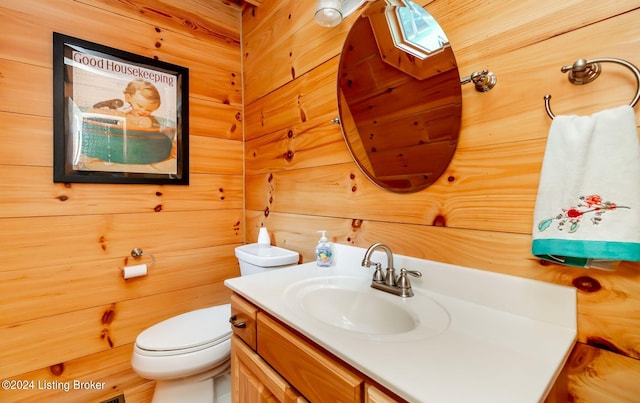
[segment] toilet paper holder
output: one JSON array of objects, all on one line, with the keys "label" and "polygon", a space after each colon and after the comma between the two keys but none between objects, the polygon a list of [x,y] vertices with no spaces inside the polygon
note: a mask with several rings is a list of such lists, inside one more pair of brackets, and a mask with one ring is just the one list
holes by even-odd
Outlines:
[{"label": "toilet paper holder", "polygon": [[119,267],[122,276],[125,280],[137,277],[146,276],[148,268],[154,265],[155,261],[155,257],[151,254],[145,253],[139,248],[135,248],[131,250],[130,256],[137,260],[144,256],[148,256],[151,258],[151,262],[147,264],[127,265],[128,256],[125,260],[125,267]]},{"label": "toilet paper holder", "polygon": [[137,248],[132,249],[130,254],[134,259],[138,259],[143,257],[141,256],[148,256],[151,258],[151,262],[147,266],[150,267],[155,263],[155,258],[153,254],[145,253],[141,249],[136,247]]},{"label": "toilet paper holder", "polygon": [[[153,254],[145,253],[139,248],[135,248],[130,251],[130,256],[137,260],[138,259],[142,258],[144,256],[149,256],[151,260],[147,265],[148,268],[154,265],[155,263],[155,258]],[[123,271],[126,266],[128,266],[128,257],[125,257],[125,262],[124,266],[120,266],[118,270]]]}]

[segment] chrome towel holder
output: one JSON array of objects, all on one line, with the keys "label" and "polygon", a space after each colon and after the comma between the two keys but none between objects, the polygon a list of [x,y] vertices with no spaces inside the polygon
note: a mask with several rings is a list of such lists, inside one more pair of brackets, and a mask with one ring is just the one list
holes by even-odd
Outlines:
[{"label": "chrome towel holder", "polygon": [[[632,71],[636,79],[636,93],[630,104],[631,107],[635,106],[640,98],[640,70],[634,65],[625,60],[613,58],[599,58],[590,60],[582,59],[576,60],[572,66],[563,66],[560,71],[564,73],[568,72],[568,79],[572,84],[583,85],[591,82],[599,76],[601,71],[600,63],[609,62],[619,64],[628,68]],[[544,99],[546,112],[551,119],[554,119],[555,117],[551,110],[550,104],[551,94],[545,94]]]}]

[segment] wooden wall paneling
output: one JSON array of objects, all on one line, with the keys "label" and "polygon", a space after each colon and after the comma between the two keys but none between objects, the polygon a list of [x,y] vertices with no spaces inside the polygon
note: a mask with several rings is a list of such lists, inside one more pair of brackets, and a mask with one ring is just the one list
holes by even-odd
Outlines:
[{"label": "wooden wall paneling", "polygon": [[489,233],[474,230],[441,228],[437,227],[358,219],[354,217],[329,217],[284,213],[272,213],[266,218],[259,212],[247,211],[247,237],[255,236],[260,224],[264,224],[278,238],[278,245],[284,244],[300,253],[306,261],[312,261],[314,257],[314,249],[317,242],[316,229],[327,229],[327,236],[330,241],[366,248],[382,239],[395,253],[470,267],[501,273],[565,284],[571,284],[571,278],[561,271],[542,265],[536,258],[524,259],[520,257],[530,249],[530,238],[526,235],[495,232]]},{"label": "wooden wall paneling", "polygon": [[[458,58],[466,58],[491,60],[495,57],[532,44],[538,43],[605,20],[633,10],[639,7],[636,0],[627,0],[605,4],[597,4],[583,0],[574,0],[564,1],[560,4],[551,0],[543,0],[532,3],[524,3],[513,0],[506,3],[487,3],[480,0],[467,0],[463,2],[437,1],[428,1],[419,1],[438,21],[445,31]],[[587,40],[580,44],[575,42],[576,46],[587,45]],[[561,57],[555,50],[550,50],[551,53]],[[570,52],[572,46],[564,50]],[[534,66],[536,61],[530,61]]]},{"label": "wooden wall paneling", "polygon": [[254,6],[260,6],[262,4],[263,0],[244,0],[245,2]]},{"label": "wooden wall paneling", "polygon": [[238,106],[216,103],[200,99],[192,96],[189,100],[189,107],[190,119],[189,123],[190,135],[220,138],[224,139],[242,141],[242,109]]},{"label": "wooden wall paneling", "polygon": [[[520,147],[526,147],[533,150],[533,155],[530,151],[518,150],[518,143],[508,143],[509,147],[504,149],[492,147],[487,147],[488,152],[479,152],[485,149],[459,150],[446,176],[446,180],[457,180],[456,185],[448,185],[449,193],[447,197],[449,204],[454,205],[450,192],[457,196],[466,192],[455,186],[464,180],[468,183],[473,180],[456,168],[458,163],[468,165],[468,169],[474,169],[478,174],[476,183],[480,186],[477,191],[486,194],[486,198],[491,199],[493,195],[485,193],[489,190],[494,190],[494,186],[486,181],[487,171],[492,173],[496,171],[495,161],[503,161],[505,156],[509,162],[514,162],[507,157],[515,154],[522,155],[531,155],[529,160],[517,160],[523,165],[517,168],[509,167],[502,171],[505,175],[505,182],[499,189],[500,194],[493,196],[493,201],[498,205],[494,213],[488,215],[496,220],[488,219],[487,215],[478,215],[478,210],[461,209],[457,197],[455,203],[456,211],[460,211],[469,218],[478,221],[477,226],[486,229],[486,222],[497,223],[502,230],[523,232],[530,231],[530,212],[533,206],[537,184],[537,175],[544,151],[544,143],[523,143]],[[279,152],[284,148],[281,143],[275,147],[273,143],[268,142],[275,140],[263,138],[258,149],[254,147],[255,141],[249,140],[247,150],[247,171],[252,174],[252,166],[259,167],[264,171],[266,166],[274,169],[291,167],[286,158],[280,158],[284,153]],[[502,126],[495,124],[488,133],[493,142],[501,138],[503,142],[517,140],[512,138],[514,124],[506,124],[501,120]],[[264,111],[276,109],[275,105],[282,106],[281,102],[275,101],[273,106],[264,105],[274,99],[281,99],[280,93],[282,89],[263,97],[260,101],[250,105],[260,104],[262,115],[254,113],[250,116],[262,116],[263,122],[269,120],[271,116]],[[499,220],[504,219],[513,220],[512,214],[508,217],[503,213],[505,205],[511,205],[511,207],[522,206],[522,213],[521,220],[515,227],[511,224],[505,227]],[[491,104],[492,99],[484,99],[477,96],[469,109],[478,104],[485,106]],[[462,161],[465,155],[483,155],[483,160]],[[539,138],[544,135],[546,122],[535,133],[528,132]],[[474,137],[473,143],[478,144],[475,131],[467,131],[463,137]],[[539,101],[538,105],[532,105],[536,115],[544,114]],[[466,224],[462,222],[455,224],[444,215],[448,224],[462,227]],[[495,91],[499,99],[510,99]],[[497,151],[504,151],[503,156],[490,154]],[[271,155],[258,150],[273,150]],[[316,154],[331,155],[330,150]],[[290,198],[281,198],[278,200],[291,200],[291,205],[295,204]],[[504,86],[504,91],[510,91],[510,85]],[[247,131],[254,127],[248,122]],[[509,108],[503,107],[496,110],[509,110]],[[484,203],[483,199],[474,199],[479,202]],[[287,126],[286,122],[282,121],[281,126]],[[530,182],[522,180],[530,177]],[[477,115],[485,116],[489,114],[485,113]],[[531,101],[532,97],[528,97],[527,101]],[[309,159],[304,159],[310,165]],[[262,155],[268,158],[261,159]],[[313,76],[312,71],[308,76]],[[522,73],[517,75],[522,78]],[[247,109],[253,109],[249,105]],[[318,137],[318,133],[312,132]],[[532,102],[522,102],[528,104]]]},{"label": "wooden wall paneling", "polygon": [[154,211],[158,211],[159,207],[163,211],[183,211],[204,209],[213,210],[223,209],[228,210],[243,209],[243,184],[241,175],[228,175],[223,173],[221,174],[195,174],[190,176],[190,183],[188,188],[174,187],[164,187],[159,190],[161,191],[154,193],[162,198],[162,204],[154,206]]},{"label": "wooden wall paneling", "polygon": [[578,403],[585,403],[594,402],[605,403],[636,402],[640,393],[640,385],[637,381],[640,377],[640,361],[636,360],[598,348],[578,343],[574,349],[568,361],[567,370],[569,381],[569,397],[567,401]]},{"label": "wooden wall paneling", "polygon": [[[579,58],[595,58],[610,55],[627,60],[638,65],[640,61],[633,50],[640,45],[636,31],[627,29],[640,15],[640,11],[636,10],[612,19],[552,38],[544,42],[532,45],[490,58],[492,70],[498,74],[499,85],[487,93],[478,93],[471,88],[463,88],[463,127],[460,137],[459,148],[471,147],[542,138],[546,139],[551,122],[545,111],[543,98],[546,93],[552,94],[551,105],[555,114],[567,114],[588,115],[607,108],[629,103],[635,94],[636,83],[633,74],[624,67],[609,63],[602,64],[602,73],[598,79],[587,85],[579,86],[569,83],[566,74],[560,72],[560,66],[570,65]],[[481,55],[476,61],[465,60],[468,65],[481,64],[483,59]],[[564,52],[551,52],[550,49],[568,50]],[[616,41],[609,41],[614,36]]]},{"label": "wooden wall paneling", "polygon": [[[100,15],[109,17],[96,21],[96,26],[78,30],[90,34],[104,27],[101,22],[106,21],[107,29],[101,33],[106,37],[113,37],[132,29],[138,29],[146,25],[155,25],[164,26],[184,36],[188,36],[200,41],[203,45],[207,42],[213,42],[221,45],[228,44],[235,48],[239,48],[239,34],[240,16],[239,8],[235,2],[191,0],[181,3],[179,9],[172,6],[170,2],[162,2],[161,8],[158,1],[148,2],[145,7],[140,0],[135,2],[88,0],[81,2],[90,6],[85,6],[76,1],[65,0],[64,3],[53,1],[41,1],[39,10],[35,13],[31,4],[17,1],[4,1],[0,10],[6,34],[0,38],[0,54],[5,55],[9,53],[19,61],[46,66],[50,65],[51,39],[47,33],[54,29],[49,25],[54,24],[73,26],[74,17],[82,25],[84,15],[90,18],[101,10],[112,10]],[[135,23],[118,24],[116,14],[120,14],[126,19],[136,19]],[[125,38],[118,45],[132,44],[136,37]],[[108,21],[113,21],[117,29],[109,29]],[[168,11],[162,12],[164,7],[171,7],[172,16]],[[233,59],[239,58],[239,53],[235,53]],[[141,40],[149,35],[139,35]],[[66,11],[71,11],[68,16]],[[147,22],[142,24],[137,21]]]},{"label": "wooden wall paneling", "polygon": [[245,140],[248,141],[265,134],[288,127],[294,124],[310,126],[322,123],[328,123],[337,116],[336,76],[339,59],[335,58],[322,65],[311,73],[306,74],[295,81],[253,102],[246,104],[244,121],[245,125]]},{"label": "wooden wall paneling", "polygon": [[95,195],[105,188],[103,184],[57,184],[52,182],[51,167],[0,165],[0,192],[3,196],[0,202],[0,217],[27,217],[41,215],[43,208],[47,210],[49,216],[86,214],[139,213],[231,209],[243,209],[243,180],[241,175],[200,174],[190,175],[190,186],[134,185],[115,186],[97,201]]},{"label": "wooden wall paneling", "polygon": [[52,70],[34,65],[28,65],[10,60],[0,59],[0,110],[2,112],[22,113],[28,115],[32,115],[48,117],[53,117],[53,104],[52,99],[53,95],[52,74]]},{"label": "wooden wall paneling", "polygon": [[[151,266],[151,257],[144,256],[138,260],[127,256],[121,258],[59,265],[47,265],[25,269],[4,271],[0,272],[0,303],[5,311],[0,319],[0,326],[63,313],[118,301],[129,300],[156,293],[164,293],[198,286],[204,284],[220,283],[227,279],[239,276],[239,270],[237,260],[234,255],[236,244],[210,247],[166,253],[153,253],[156,262]],[[123,266],[143,263],[148,265],[147,276],[124,281],[121,270]],[[44,296],[42,289],[48,290]]]},{"label": "wooden wall paneling", "polygon": [[[39,29],[26,17],[25,12],[16,11],[7,1],[0,5],[0,16],[3,22],[2,30],[3,35],[0,36],[0,60],[5,59],[10,59],[17,62],[40,67],[52,67],[52,44],[51,31],[48,36],[45,31]],[[30,17],[34,17],[36,13],[31,12]]]},{"label": "wooden wall paneling", "polygon": [[[69,361],[60,363],[10,378],[16,380],[39,380],[42,386],[48,384],[53,385],[51,389],[15,390],[2,391],[3,400],[13,402],[24,402],[43,401],[50,399],[59,402],[95,402],[105,400],[126,391],[126,402],[150,402],[155,382],[144,379],[135,374],[131,368],[130,362],[134,344],[130,343],[109,350]],[[106,382],[103,389],[73,389],[73,381],[88,382]],[[62,388],[68,381],[71,391],[60,394],[60,389],[53,388],[56,383]],[[128,392],[139,389],[142,399],[136,400],[136,394]],[[98,367],[95,362],[101,363]]]},{"label": "wooden wall paneling", "polygon": [[245,167],[247,174],[266,172],[275,169],[290,169],[351,161],[351,157],[346,148],[339,126],[333,123],[332,119],[338,117],[337,102],[335,95],[336,81],[335,72],[337,68],[336,59],[332,60],[279,90],[247,106],[245,110]]},{"label": "wooden wall paneling", "polygon": [[243,165],[243,146],[241,142],[237,141],[210,137],[198,136],[194,136],[190,138],[190,169],[192,173],[209,173],[214,172],[222,174],[234,175],[238,175],[242,173]]},{"label": "wooden wall paneling", "polygon": [[143,214],[131,213],[104,215],[90,215],[14,218],[3,218],[3,230],[0,234],[0,242],[2,253],[2,271],[18,270],[51,265],[62,265],[74,262],[86,263],[107,258],[112,260],[117,264],[123,263],[133,248],[138,247],[149,253],[178,253],[183,250],[204,248],[216,245],[233,244],[241,243],[244,236],[242,228],[242,210],[216,210],[152,213]]},{"label": "wooden wall paneling", "polygon": [[267,26],[269,26],[274,14],[284,6],[286,5],[286,1],[280,1],[276,2],[272,1],[263,2],[259,7],[252,7],[250,6],[244,7],[242,14],[242,36],[241,40],[244,45],[246,39],[249,34],[257,29],[263,29]]},{"label": "wooden wall paneling", "polygon": [[344,140],[340,133],[340,127],[326,118],[314,125],[292,122],[289,126],[245,142],[245,167],[247,175],[258,175],[280,170],[297,169],[350,162],[352,158],[344,144]]},{"label": "wooden wall paneling", "polygon": [[[3,36],[2,55],[14,60],[23,60],[38,66],[52,67],[52,30],[114,48],[176,64],[189,68],[190,84],[190,95],[232,105],[241,105],[240,64],[239,45],[218,41],[206,41],[196,38],[189,38],[181,33],[142,23],[132,23],[131,19],[70,0],[64,0],[65,4],[55,1],[45,1],[38,3],[38,13],[33,13],[31,3],[12,0],[3,4],[2,12],[8,14],[9,26],[3,27],[8,34]],[[15,45],[21,41],[13,39],[18,35],[26,35],[39,38],[39,53],[33,48],[21,48]],[[51,72],[47,72],[43,80],[51,81]],[[44,90],[49,95],[53,92]],[[52,99],[48,96],[43,100]]]},{"label": "wooden wall paneling", "polygon": [[[112,309],[111,305],[106,305],[65,313],[52,317],[48,317],[1,326],[0,333],[3,339],[3,350],[0,354],[3,364],[0,370],[0,376],[4,379],[12,375],[31,371],[80,357],[107,350],[115,346],[108,327],[101,323],[102,318],[106,311]],[[55,349],[50,348],[55,345]]]},{"label": "wooden wall paneling", "polygon": [[[477,59],[487,60],[491,56],[500,55],[516,48],[544,40],[567,31],[567,26],[575,28],[601,20],[603,15],[617,15],[636,8],[637,4],[630,0],[602,7],[579,0],[565,2],[561,7],[549,0],[527,5],[516,3],[488,5],[480,1],[468,1],[454,5],[443,1],[417,1],[433,14],[446,31],[458,59],[465,56]],[[311,20],[316,1],[301,1],[268,2],[259,9],[245,14],[243,21],[243,37],[245,64],[245,99],[248,103],[317,66],[318,60],[322,61],[339,54],[346,34],[359,12],[355,13],[340,25],[331,29],[320,27]],[[514,17],[521,9],[526,9],[526,21]],[[269,29],[260,30],[260,22],[267,19],[270,23]],[[280,62],[275,62],[264,55],[279,57]],[[491,40],[490,46],[476,43]],[[467,75],[475,70],[462,71],[460,75]],[[261,52],[264,46],[269,46],[270,51]],[[468,68],[478,70],[482,67],[470,66]],[[491,24],[487,23],[487,16],[491,16]]]},{"label": "wooden wall paneling", "polygon": [[[625,262],[617,267],[615,271],[607,271],[575,269],[571,271],[573,279],[570,283],[578,289],[578,339],[583,343],[640,360],[640,314],[640,297],[640,263],[634,262]],[[556,270],[563,270],[561,266]]]},{"label": "wooden wall paneling", "polygon": [[[319,60],[327,60],[339,53],[350,25],[349,21],[353,21],[356,17],[355,13],[342,24],[330,29],[318,25],[309,20],[315,10],[316,2],[308,0],[302,1],[285,0],[270,8],[264,6],[243,19],[243,42],[245,103],[248,103],[298,77],[302,76],[317,66]],[[269,19],[269,29],[264,29],[251,21],[266,14]]]},{"label": "wooden wall paneling", "polygon": [[12,324],[0,326],[0,335],[3,341],[3,349],[0,353],[0,360],[4,363],[0,369],[0,378],[5,379],[16,374],[28,372],[78,358],[105,351],[133,342],[139,333],[146,328],[167,318],[193,309],[225,303],[229,301],[230,293],[221,282],[167,293],[156,294],[132,300],[114,302],[110,304]]},{"label": "wooden wall paneling", "polygon": [[275,234],[279,244],[284,244],[300,253],[306,261],[312,261],[317,238],[316,230],[326,229],[329,241],[366,248],[382,239],[396,253],[503,273],[515,272],[524,277],[556,279],[561,274],[551,270],[540,270],[537,259],[521,260],[522,253],[530,247],[529,237],[525,235],[502,233],[485,233],[480,231],[461,229],[455,229],[362,219],[357,216],[333,217],[314,215],[271,212],[266,218],[260,211],[247,210],[247,237],[257,236],[257,229],[262,224]]},{"label": "wooden wall paneling", "polygon": [[427,200],[422,203],[420,209],[415,208],[415,199],[408,199],[405,204],[400,203],[389,209],[387,203],[391,200],[395,201],[393,195],[379,189],[366,178],[354,162],[324,166],[320,169],[309,168],[274,172],[267,174],[246,176],[246,187],[253,190],[246,193],[246,209],[251,210],[316,215],[327,217],[356,217],[360,219],[373,219],[386,216],[391,220],[406,221],[416,220],[422,222],[437,214],[439,208],[437,200]]},{"label": "wooden wall paneling", "polygon": [[[498,146],[458,151],[452,163],[443,176],[426,191],[399,196],[380,189],[369,181],[353,163],[322,166],[322,169],[307,168],[273,172],[259,175],[247,175],[247,188],[257,189],[246,194],[246,205],[248,209],[298,213],[310,213],[328,216],[340,215],[352,216],[356,213],[361,219],[386,220],[409,223],[486,230],[505,230],[509,232],[531,233],[532,223],[531,212],[535,202],[538,177],[532,170],[539,168],[545,142],[541,140],[535,142],[505,143]],[[520,155],[518,159],[509,158],[512,155]],[[510,213],[505,215],[505,209],[510,209]]]},{"label": "wooden wall paneling", "polygon": [[166,26],[185,35],[190,35],[207,40],[216,40],[236,44],[240,44],[240,29],[241,21],[238,10],[239,6],[234,2],[222,0],[191,0],[176,6],[174,2],[163,0],[138,0],[134,2],[124,1],[98,0],[76,0],[82,3],[118,14],[136,18],[143,22],[162,25]]},{"label": "wooden wall paneling", "polygon": [[125,395],[127,403],[147,403],[151,401],[153,394],[155,386],[155,381],[149,381],[139,386],[127,387]]},{"label": "wooden wall paneling", "polygon": [[[268,86],[272,89],[276,88],[290,80],[292,75],[289,50],[282,45],[286,35],[298,21],[294,21],[290,18],[292,5],[290,1],[286,0],[268,10],[269,20],[269,28],[261,30],[254,36],[250,29],[243,32],[242,45],[243,59],[243,75],[244,81],[243,86],[246,103],[265,93],[264,86]],[[261,8],[255,11],[261,14],[268,11]],[[285,74],[277,74],[275,70],[285,71]],[[253,91],[254,83],[257,88]],[[255,62],[260,59],[262,63]]]},{"label": "wooden wall paneling", "polygon": [[[5,126],[12,130],[0,130],[0,141],[3,145],[0,149],[0,166],[18,165],[22,167],[29,166],[53,166],[53,143],[51,133],[53,125],[51,117],[46,117],[4,112],[0,112],[0,118]],[[5,91],[1,74],[0,77],[0,104],[5,99],[5,95],[10,96]],[[2,66],[3,61],[0,59],[0,72],[4,73]]]}]

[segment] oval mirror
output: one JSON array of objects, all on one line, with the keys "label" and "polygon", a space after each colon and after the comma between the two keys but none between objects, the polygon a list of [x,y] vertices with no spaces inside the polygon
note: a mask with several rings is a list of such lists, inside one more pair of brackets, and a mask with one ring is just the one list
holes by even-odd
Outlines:
[{"label": "oval mirror", "polygon": [[344,138],[355,161],[366,176],[381,188],[396,192],[415,192],[426,188],[438,179],[446,169],[456,149],[461,122],[462,99],[460,78],[453,52],[444,33],[436,21],[426,10],[408,0],[379,0],[370,4],[352,26],[343,46],[338,73],[338,110]]}]

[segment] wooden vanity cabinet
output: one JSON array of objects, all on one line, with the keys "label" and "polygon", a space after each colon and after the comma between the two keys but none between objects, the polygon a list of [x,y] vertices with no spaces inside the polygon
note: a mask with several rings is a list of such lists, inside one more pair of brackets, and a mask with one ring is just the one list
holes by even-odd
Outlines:
[{"label": "wooden vanity cabinet", "polygon": [[245,322],[243,327],[233,327],[234,335],[232,339],[232,402],[303,402],[308,400],[312,402],[356,402],[383,403],[403,401],[389,395],[371,380],[343,363],[325,350],[259,309],[238,295],[233,293],[231,301],[232,316],[236,316],[236,323]]},{"label": "wooden vanity cabinet", "polygon": [[269,402],[281,402],[285,403],[294,402],[306,402],[306,400],[294,389],[256,353],[235,334],[232,338],[231,352],[232,378],[232,402],[237,403],[243,403],[254,402],[258,403]]}]

